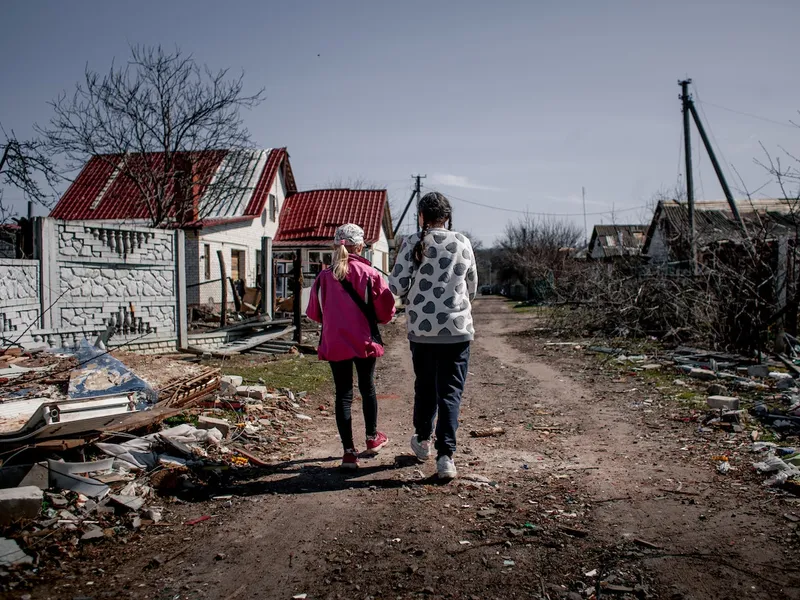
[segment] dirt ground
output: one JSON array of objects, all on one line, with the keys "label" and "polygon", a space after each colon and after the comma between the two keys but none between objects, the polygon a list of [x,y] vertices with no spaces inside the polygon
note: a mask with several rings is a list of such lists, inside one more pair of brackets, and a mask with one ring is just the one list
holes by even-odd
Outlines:
[{"label": "dirt ground", "polygon": [[[337,471],[341,450],[332,418],[314,418],[302,458],[263,469],[255,477],[233,481],[217,492],[233,498],[165,505],[165,521],[130,537],[127,544],[107,540],[80,550],[73,559],[49,566],[6,598],[142,598],[163,600],[333,598],[349,599],[418,598],[471,599],[625,597],[681,599],[730,598],[800,598],[796,499],[762,486],[763,477],[752,473],[746,435],[699,432],[697,423],[685,422],[686,409],[662,391],[660,379],[625,373],[570,346],[545,346],[546,339],[515,334],[532,328],[536,314],[514,314],[502,300],[490,298],[476,302],[476,337],[462,415],[457,462],[461,478],[443,486],[436,481],[434,463],[418,465],[408,450],[413,378],[408,348],[398,324],[379,367],[380,425],[393,442],[375,459],[365,460],[355,475]],[[727,475],[717,474],[712,455],[728,454],[733,468]],[[470,430],[503,426],[505,435],[472,439]],[[185,522],[206,514],[212,518],[191,526]]]}]

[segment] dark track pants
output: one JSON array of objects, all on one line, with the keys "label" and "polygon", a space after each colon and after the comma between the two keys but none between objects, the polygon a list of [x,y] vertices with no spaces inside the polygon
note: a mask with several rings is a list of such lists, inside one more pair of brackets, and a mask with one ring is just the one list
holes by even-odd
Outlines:
[{"label": "dark track pants", "polygon": [[456,435],[461,399],[467,376],[470,351],[470,342],[446,344],[428,344],[411,342],[412,359],[416,378],[413,422],[419,440],[429,440],[435,428],[436,439],[435,446],[439,456],[447,455],[452,456],[456,449]]}]

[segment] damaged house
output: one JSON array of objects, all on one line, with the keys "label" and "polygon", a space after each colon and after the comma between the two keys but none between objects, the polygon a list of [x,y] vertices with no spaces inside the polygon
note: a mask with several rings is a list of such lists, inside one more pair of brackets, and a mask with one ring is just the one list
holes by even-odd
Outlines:
[{"label": "damaged house", "polygon": [[756,339],[763,327],[772,326],[777,339],[781,339],[783,330],[796,336],[798,332],[798,304],[800,300],[800,270],[797,263],[800,258],[800,217],[797,199],[765,199],[736,202],[738,219],[727,202],[695,202],[695,257],[692,252],[688,204],[675,202],[659,202],[649,229],[643,250],[653,271],[679,277],[694,274],[730,309],[728,328],[738,333],[739,338]]},{"label": "damaged house", "polygon": [[365,246],[364,257],[385,275],[390,271],[390,251],[395,246],[392,222],[386,189],[355,190],[347,189],[323,189],[295,193],[288,197],[285,203],[274,246],[277,255],[284,257],[276,262],[276,282],[278,295],[288,296],[288,291],[280,286],[288,286],[287,278],[280,276],[291,271],[290,257],[299,251],[302,257],[303,271],[303,285],[302,308],[304,313],[308,303],[310,288],[317,273],[331,264],[333,235],[338,226],[347,223],[356,223],[365,231]]},{"label": "damaged house", "polygon": [[648,226],[644,225],[595,225],[592,234],[587,251],[588,258],[597,260],[640,255],[643,247]]},{"label": "damaged house", "polygon": [[[285,198],[297,190],[287,148],[248,151],[242,160],[243,153],[205,152],[203,156],[193,157],[192,189],[185,192],[192,195],[193,216],[184,219],[187,302],[190,307],[205,304],[219,305],[221,299],[221,275],[218,252],[222,252],[228,276],[234,281],[241,281],[245,287],[256,287],[259,280],[263,237],[275,237]],[[119,172],[108,157],[92,157],[49,215],[62,221],[95,221],[113,224],[147,225],[149,221],[146,202],[139,187]],[[221,199],[215,193],[212,183],[231,169],[230,163],[236,163],[237,185]]]},{"label": "damaged house", "polygon": [[[302,307],[307,305],[307,294],[315,274],[330,261],[332,235],[338,225],[351,222],[361,225],[367,236],[367,258],[384,273],[389,271],[389,253],[394,241],[386,190],[325,189],[303,192],[298,191],[286,148],[240,152],[210,151],[191,158],[192,184],[184,193],[187,199],[174,205],[187,207],[193,214],[171,215],[164,228],[180,227],[185,233],[185,269],[188,307],[219,306],[223,298],[222,287],[234,282],[244,301],[250,293],[253,309],[258,304],[256,291],[262,287],[264,239],[273,239],[271,287],[274,301],[292,296],[294,251],[301,251],[305,292]],[[147,204],[140,187],[119,171],[108,157],[92,157],[52,211],[49,217],[62,221],[96,222],[100,224],[146,226],[149,222]],[[230,177],[236,178],[223,193],[214,188],[215,180]],[[227,281],[222,279],[223,262]]]},{"label": "damaged house", "polygon": [[[689,229],[689,212],[687,203],[674,201],[660,201],[657,206],[652,220],[647,230],[642,251],[651,264],[680,266],[689,263],[691,256]],[[786,242],[797,237],[797,228],[800,215],[797,201],[789,199],[764,199],[737,202],[736,206],[751,239],[771,243],[780,240]],[[736,220],[727,201],[695,202],[695,235],[698,254],[698,261],[702,262],[715,248],[739,245],[746,239],[742,227]]]}]

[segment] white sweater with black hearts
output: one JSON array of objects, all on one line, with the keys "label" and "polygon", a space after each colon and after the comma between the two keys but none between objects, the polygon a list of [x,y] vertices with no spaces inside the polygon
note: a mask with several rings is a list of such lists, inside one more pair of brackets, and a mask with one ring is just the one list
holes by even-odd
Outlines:
[{"label": "white sweater with black hearts", "polygon": [[428,230],[424,240],[425,247],[423,260],[417,267],[413,260],[413,250],[420,238],[420,232],[404,238],[397,255],[397,259],[389,279],[389,285],[392,292],[402,298],[407,308],[408,338],[414,343],[454,343],[470,341],[475,337],[471,310],[471,301],[476,295],[478,284],[476,263],[470,241],[463,234],[437,228]]}]

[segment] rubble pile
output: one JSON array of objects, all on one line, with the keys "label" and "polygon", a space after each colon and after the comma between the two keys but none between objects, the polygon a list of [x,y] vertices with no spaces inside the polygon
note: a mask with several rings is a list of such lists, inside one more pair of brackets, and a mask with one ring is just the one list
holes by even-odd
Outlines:
[{"label": "rubble pile", "polygon": [[235,471],[286,459],[292,455],[292,446],[303,442],[299,426],[313,419],[300,411],[309,401],[305,393],[295,394],[289,390],[272,390],[264,385],[245,385],[240,376],[222,377],[220,392],[200,403],[205,407],[185,411],[181,417],[185,422],[143,436],[117,435],[105,441],[95,441],[86,451],[96,455],[90,462],[68,462],[58,459],[47,459],[19,472],[15,486],[0,490],[0,526],[4,527],[7,537],[0,539],[0,550],[6,549],[0,568],[35,568],[42,552],[70,557],[80,545],[104,539],[123,540],[143,527],[159,523],[174,502],[193,497],[207,498],[224,486],[224,477]]},{"label": "rubble pile", "polygon": [[[222,377],[219,370],[189,361],[119,352],[113,354],[84,343],[75,348],[35,352],[10,349],[0,356],[0,526],[0,575],[39,567],[43,556],[70,557],[84,545],[110,538],[124,543],[131,534],[164,520],[174,502],[209,497],[224,486],[231,475],[249,468],[288,459],[303,441],[302,430],[312,420],[307,393],[270,389],[262,380],[251,386],[238,376]],[[327,406],[319,406],[318,414],[327,415]]]},{"label": "rubble pile", "polygon": [[[680,419],[698,422],[698,431],[702,434],[718,429],[734,434],[746,435],[757,457],[752,462],[752,468],[767,476],[763,485],[800,492],[800,439],[793,443],[791,439],[800,436],[800,387],[796,378],[799,374],[793,364],[796,359],[756,364],[734,355],[717,354],[691,349],[679,349],[656,358],[645,355],[627,355],[620,349],[592,346],[590,351],[613,356],[614,362],[635,373],[669,368],[677,370],[683,377],[673,381],[673,385],[691,390],[690,381],[706,384],[705,411],[692,411],[692,415]],[[713,457],[718,473],[724,475],[732,469],[727,454]]]}]

